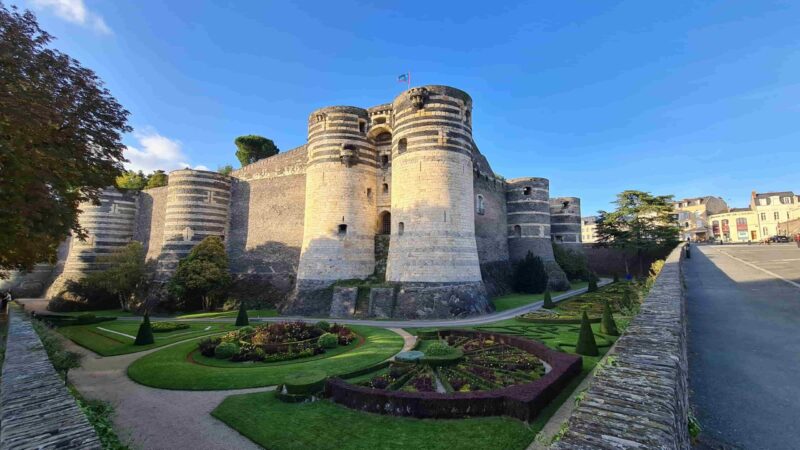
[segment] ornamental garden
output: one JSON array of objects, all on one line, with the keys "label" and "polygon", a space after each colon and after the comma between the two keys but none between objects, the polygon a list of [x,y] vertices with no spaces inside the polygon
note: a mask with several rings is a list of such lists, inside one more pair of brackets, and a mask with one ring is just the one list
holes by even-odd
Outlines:
[{"label": "ornamental garden", "polygon": [[588,291],[553,303],[552,293],[514,296],[515,307],[542,301],[544,307],[509,319],[456,328],[429,328],[417,323],[403,329],[361,325],[356,319],[345,324],[325,321],[284,321],[268,311],[245,311],[141,318],[119,311],[62,314],[43,317],[58,333],[104,358],[147,351],[128,366],[126,375],[136,383],[154,388],[193,391],[211,391],[260,388],[260,392],[230,395],[212,411],[212,416],[261,446],[278,449],[305,448],[453,448],[527,448],[558,408],[575,395],[576,386],[592,371],[636,313],[654,277],[638,282],[588,282]]}]

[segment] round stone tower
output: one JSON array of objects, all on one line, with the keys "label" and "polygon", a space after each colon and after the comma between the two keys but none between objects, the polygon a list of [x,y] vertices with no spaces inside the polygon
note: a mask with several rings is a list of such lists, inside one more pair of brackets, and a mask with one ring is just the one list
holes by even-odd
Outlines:
[{"label": "round stone tower", "polygon": [[554,242],[561,244],[578,251],[583,251],[581,241],[581,220],[580,199],[576,197],[560,197],[549,199],[549,206],[551,218],[551,232]]},{"label": "round stone tower", "polygon": [[78,207],[82,211],[79,216],[79,224],[88,232],[88,237],[82,241],[73,237],[70,241],[70,247],[64,263],[63,271],[48,289],[46,297],[51,298],[60,295],[67,280],[77,280],[89,273],[107,268],[102,258],[127,245],[133,238],[136,220],[137,200],[138,192],[120,191],[114,188],[106,188],[100,194],[100,205],[95,205],[90,202],[83,203]]},{"label": "round stone tower", "polygon": [[224,242],[228,234],[231,193],[231,178],[216,172],[198,170],[184,169],[170,172],[164,221],[163,242],[158,267],[159,276],[164,279],[173,273],[179,260],[189,254],[192,248],[208,236],[220,236]]},{"label": "round stone tower", "polygon": [[551,220],[549,202],[549,180],[545,178],[531,177],[508,180],[506,193],[509,255],[512,262],[520,261],[530,252],[543,260],[547,269],[549,278],[548,285],[551,290],[567,290],[570,285],[565,274],[555,261],[551,241]]},{"label": "round stone tower", "polygon": [[[374,147],[367,138],[368,113],[365,109],[343,106],[335,106],[316,110],[309,116],[306,179],[304,233],[298,272],[298,290],[309,292],[341,279],[366,278],[373,273],[375,266],[374,237],[375,233],[375,206],[370,199],[376,191],[377,158]],[[324,308],[324,304],[305,307],[296,301],[292,311],[301,312]]]},{"label": "round stone tower", "polygon": [[460,90],[444,86],[428,86],[409,89],[393,101],[393,113],[391,200],[392,222],[386,277],[387,281],[404,283],[398,295],[396,314],[402,317],[462,316],[483,313],[490,309],[481,277],[475,237],[471,119],[472,101],[469,95]]}]

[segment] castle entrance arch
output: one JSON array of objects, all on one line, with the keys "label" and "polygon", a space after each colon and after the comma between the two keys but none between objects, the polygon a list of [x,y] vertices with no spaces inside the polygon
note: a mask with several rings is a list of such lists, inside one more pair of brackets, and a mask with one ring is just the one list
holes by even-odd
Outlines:
[{"label": "castle entrance arch", "polygon": [[387,211],[383,211],[379,216],[379,234],[384,235],[391,235],[391,214]]}]

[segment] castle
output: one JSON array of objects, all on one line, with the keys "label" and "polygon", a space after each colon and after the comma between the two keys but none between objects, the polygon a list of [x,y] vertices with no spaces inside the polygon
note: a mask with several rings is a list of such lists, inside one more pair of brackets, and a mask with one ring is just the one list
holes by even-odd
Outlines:
[{"label": "castle", "polygon": [[[65,279],[76,278],[99,267],[95,257],[136,240],[144,244],[148,258],[156,261],[157,280],[167,280],[181,258],[207,235],[223,237],[236,281],[262,287],[281,301],[283,314],[346,317],[361,309],[373,317],[429,318],[467,316],[491,312],[489,297],[509,291],[510,264],[530,252],[544,259],[551,289],[566,289],[570,283],[554,259],[550,240],[580,249],[580,201],[576,197],[550,198],[547,178],[519,178],[506,181],[495,175],[472,138],[472,100],[466,92],[445,85],[410,88],[389,103],[367,108],[336,106],[319,109],[309,114],[307,144],[238,169],[227,176],[213,172],[186,169],[170,172],[168,186],[136,192],[103,191],[101,205],[83,205],[80,220],[91,236],[85,242],[74,240],[63,246],[48,295],[55,295]],[[369,283],[338,282],[366,278]]]}]

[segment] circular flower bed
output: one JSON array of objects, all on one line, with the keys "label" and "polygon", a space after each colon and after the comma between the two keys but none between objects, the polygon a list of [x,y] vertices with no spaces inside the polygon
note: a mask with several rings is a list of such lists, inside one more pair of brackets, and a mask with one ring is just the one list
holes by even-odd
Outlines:
[{"label": "circular flower bed", "polygon": [[324,353],[328,349],[349,345],[357,338],[356,334],[344,325],[322,323],[324,326],[299,322],[281,322],[252,327],[248,326],[230,332],[222,336],[203,339],[198,343],[198,349],[203,356],[239,362],[249,361],[260,362],[276,362],[308,357]]},{"label": "circular flower bed", "polygon": [[[326,393],[336,402],[352,408],[370,412],[426,418],[447,418],[475,416],[506,415],[529,421],[581,371],[582,365],[581,357],[551,350],[543,344],[516,336],[500,335],[473,331],[447,330],[440,333],[442,341],[431,343],[426,347],[434,354],[429,356],[422,345],[424,357],[415,362],[395,362],[369,379],[353,385],[341,379],[328,380]],[[429,358],[439,358],[458,355],[443,364],[437,359],[432,363],[427,362]]]}]

